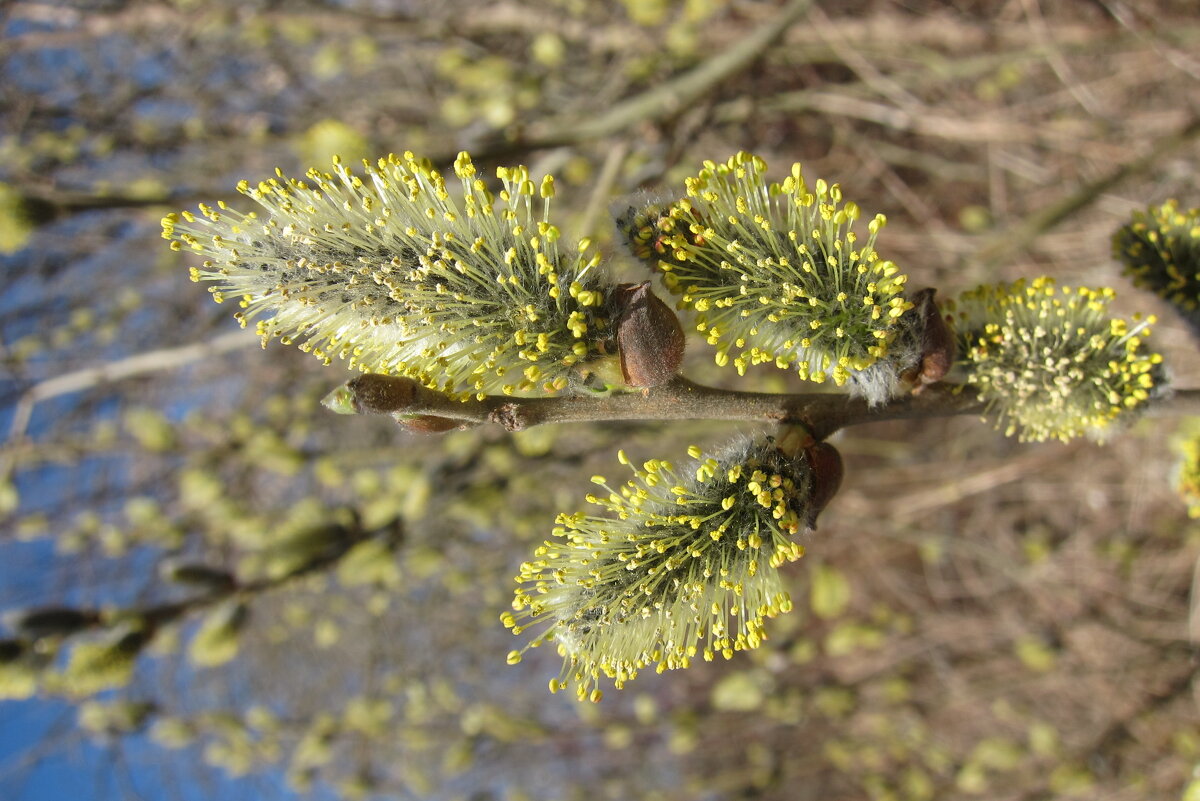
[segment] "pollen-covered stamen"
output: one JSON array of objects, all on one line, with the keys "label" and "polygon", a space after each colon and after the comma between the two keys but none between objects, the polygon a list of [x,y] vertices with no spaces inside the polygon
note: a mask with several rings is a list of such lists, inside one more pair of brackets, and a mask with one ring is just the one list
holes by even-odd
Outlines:
[{"label": "pollen-covered stamen", "polygon": [[654,459],[635,467],[622,452],[618,456],[635,477],[615,489],[600,475],[592,479],[604,490],[587,496],[587,501],[604,509],[607,515],[560,514],[554,533],[521,568],[512,610],[501,619],[515,633],[541,627],[526,648],[554,640],[565,662],[551,689],[573,686],[579,699],[596,698],[601,677],[611,678],[618,689],[651,665],[658,671],[687,667],[697,655],[707,660],[756,647],[766,638],[764,620],[792,608],[776,569],[804,554],[798,539],[808,523],[813,489],[809,456],[802,450],[789,457],[769,441],[740,447],[718,457],[707,457],[697,448],[688,449],[696,465],[682,477],[669,462]]},{"label": "pollen-covered stamen", "polygon": [[1107,317],[1107,307],[1116,294],[1110,289],[1057,287],[1052,279],[1044,277],[1032,281],[981,287],[965,294],[947,308],[958,338],[959,363],[999,428],[1024,440],[1069,439],[1084,434],[1101,435],[1113,422],[1142,406],[1163,385],[1162,357],[1144,348],[1154,318],[1129,322]]},{"label": "pollen-covered stamen", "polygon": [[461,189],[452,194],[440,173],[410,153],[364,164],[360,175],[335,160],[332,172],[310,170],[303,180],[278,176],[254,185],[242,181],[238,189],[264,207],[264,215],[238,213],[221,204],[166,216],[162,230],[174,249],[191,251],[206,259],[191,277],[212,282],[215,300],[235,299],[243,309],[236,315],[243,325],[253,324],[262,338],[294,342],[328,362],[337,357],[364,371],[408,376],[431,388],[461,396],[488,393],[552,394],[566,387],[575,365],[593,356],[596,342],[611,335],[602,311],[605,288],[595,269],[600,259],[585,242],[576,250],[559,249],[559,232],[549,219],[552,178],[536,186],[524,166],[497,170],[504,188],[496,196],[478,176],[467,154],[460,154],[454,167]]},{"label": "pollen-covered stamen", "polygon": [[861,243],[851,229],[861,212],[856,204],[843,201],[840,188],[820,180],[810,189],[797,163],[783,183],[766,183],[764,161],[741,152],[724,163],[705,162],[703,171],[686,181],[687,196],[668,205],[654,204],[627,213],[617,221],[634,255],[664,273],[664,286],[680,297],[680,306],[696,311],[696,326],[716,348],[717,364],[733,363],[741,374],[749,365],[769,362],[819,383],[829,379],[840,385],[886,356],[898,320],[912,306],[902,295],[906,278],[893,263],[880,259],[873,245],[886,220],[879,214],[868,225],[868,239]]}]

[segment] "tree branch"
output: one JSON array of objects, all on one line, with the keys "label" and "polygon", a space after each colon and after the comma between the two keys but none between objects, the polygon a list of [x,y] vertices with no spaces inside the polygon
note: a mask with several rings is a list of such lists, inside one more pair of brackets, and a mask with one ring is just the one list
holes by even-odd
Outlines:
[{"label": "tree branch", "polygon": [[[256,341],[242,330],[236,330],[220,335],[209,341],[137,353],[120,359],[58,375],[36,383],[22,394],[15,406],[9,428],[8,443],[14,444],[24,436],[36,405],[44,400],[141,375],[177,368],[210,357],[246,347]],[[0,459],[0,477],[12,469],[12,458]]]},{"label": "tree branch", "polygon": [[[516,150],[531,150],[599,139],[627,129],[639,123],[667,118],[687,108],[712,91],[716,86],[750,66],[796,22],[805,14],[813,0],[792,0],[775,15],[747,33],[744,38],[689,70],[586,119],[553,119],[533,125],[513,139],[484,142],[471,149],[477,160]],[[431,158],[436,162],[452,160],[453,154],[448,152]]]},{"label": "tree branch", "polygon": [[[467,425],[497,424],[512,432],[543,424],[641,420],[729,420],[801,425],[818,441],[845,427],[889,420],[940,417],[983,413],[982,403],[958,384],[934,384],[921,392],[872,409],[865,400],[838,393],[777,394],[728,390],[701,385],[680,376],[649,391],[597,396],[582,395],[532,398],[491,396],[460,401],[406,378],[367,374],[356,377],[330,395],[325,404],[335,411],[346,413],[391,414],[399,420],[419,416],[445,419]],[[1200,389],[1186,389],[1154,402],[1146,408],[1146,416],[1161,417],[1200,413]]]},{"label": "tree branch", "polygon": [[1175,391],[1166,397],[1152,402],[1145,411],[1145,415],[1149,417],[1166,417],[1196,415],[1200,415],[1200,389],[1183,389]]},{"label": "tree branch", "polygon": [[1120,165],[1099,178],[1084,185],[1071,194],[1048,206],[1042,208],[989,238],[972,259],[972,263],[981,268],[991,268],[1008,260],[1015,254],[1026,248],[1037,238],[1096,201],[1105,193],[1131,175],[1148,173],[1150,167],[1200,135],[1200,115],[1193,115],[1179,130],[1154,142],[1148,152],[1130,162]]},{"label": "tree branch", "polygon": [[399,418],[422,416],[445,418],[475,425],[492,423],[514,432],[541,424],[637,420],[732,420],[803,425],[816,439],[822,439],[843,427],[876,421],[979,413],[982,408],[978,401],[953,385],[934,385],[922,393],[871,409],[864,400],[833,393],[778,394],[727,390],[701,385],[681,377],[644,392],[614,394],[607,396],[569,396],[528,398],[493,396],[459,401],[405,378],[366,374],[349,381],[326,401],[330,408],[349,413],[393,414]]}]

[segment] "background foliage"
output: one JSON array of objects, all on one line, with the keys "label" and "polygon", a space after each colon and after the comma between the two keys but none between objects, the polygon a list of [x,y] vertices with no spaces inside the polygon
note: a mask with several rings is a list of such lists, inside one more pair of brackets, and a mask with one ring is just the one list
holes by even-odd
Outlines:
[{"label": "background foliage", "polygon": [[[636,458],[680,458],[688,443],[720,443],[738,426],[625,424],[411,437],[382,419],[332,417],[317,401],[346,374],[277,344],[265,352],[195,285],[158,235],[163,212],[234,195],[236,180],[408,148],[445,164],[465,147],[483,169],[514,162],[559,176],[558,207],[567,236],[591,234],[615,252],[606,210],[613,197],[677,184],[703,160],[750,149],[780,168],[796,159],[890,221],[878,248],[922,284],[953,294],[977,284],[1052,273],[1063,283],[1117,286],[1117,312],[1158,311],[1157,340],[1182,387],[1200,383],[1189,332],[1157,299],[1131,289],[1110,257],[1109,235],[1133,210],[1174,195],[1195,206],[1196,141],[1164,151],[1200,106],[1200,25],[1191,2],[882,2],[819,3],[756,61],[679,108],[667,99],[608,131],[606,110],[720,54],[780,10],[768,1],[287,2],[13,2],[0,13],[0,241],[6,290],[0,298],[0,421],[9,431],[0,461],[0,607],[148,608],[187,600],[129,666],[99,672],[85,658],[108,634],[89,629],[46,654],[36,693],[71,701],[69,724],[0,766],[0,787],[19,793],[39,758],[89,737],[110,750],[116,791],[222,786],[222,796],[283,797],[310,786],[345,797],[438,798],[1136,799],[1180,796],[1200,759],[1193,677],[1192,581],[1200,539],[1171,488],[1173,421],[1148,419],[1110,444],[1020,445],[972,419],[875,424],[839,436],[848,480],[789,577],[797,611],[772,622],[768,645],[736,659],[639,681],[594,707],[545,692],[559,661],[548,652],[505,666],[514,639],[499,624],[519,561],[548,533],[555,511],[579,508],[590,474],[612,469],[618,444]],[[178,581],[181,562],[234,572],[248,584],[236,609]],[[795,378],[762,367],[737,386],[795,390]],[[701,380],[730,382],[697,346],[684,371]],[[10,697],[34,692],[29,675],[7,669],[0,685]]]}]

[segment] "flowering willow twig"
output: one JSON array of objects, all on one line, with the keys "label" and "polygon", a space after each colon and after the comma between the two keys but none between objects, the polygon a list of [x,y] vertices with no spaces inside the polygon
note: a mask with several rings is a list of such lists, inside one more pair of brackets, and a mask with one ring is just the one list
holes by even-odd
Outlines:
[{"label": "flowering willow twig", "polygon": [[[634,420],[738,420],[780,425],[778,430],[706,455],[697,445],[687,450],[696,463],[682,473],[661,457],[637,464],[618,454],[635,477],[619,487],[593,477],[608,493],[585,496],[608,514],[565,513],[519,574],[512,610],[500,618],[516,635],[537,626],[533,639],[508,655],[514,665],[525,650],[553,641],[565,662],[550,690],[573,686],[580,699],[600,700],[602,678],[620,687],[650,665],[662,671],[756,647],[766,637],[762,621],[792,608],[777,569],[803,555],[802,540],[842,482],[842,459],[825,438],[845,426],[885,420],[985,413],[1023,439],[1068,439],[1126,423],[1169,393],[1160,356],[1143,345],[1151,320],[1108,318],[1112,289],[1058,288],[1049,278],[973,290],[940,309],[932,289],[908,293],[906,275],[874,250],[883,215],[872,218],[863,241],[851,228],[862,212],[832,183],[808,184],[798,163],[782,182],[767,182],[765,161],[743,151],[721,163],[708,161],[672,201],[646,201],[616,215],[629,253],[653,269],[713,348],[715,364],[738,369],[769,363],[809,381],[846,386],[850,394],[772,394],[705,387],[677,375],[685,349],[682,324],[649,283],[615,284],[590,241],[562,247],[549,213],[555,183],[548,175],[537,184],[525,166],[497,168],[503,189],[495,195],[464,152],[454,161],[461,197],[429,163],[408,152],[365,163],[361,175],[342,165],[238,187],[270,216],[207,205],[163,218],[163,233],[173,247],[204,258],[191,277],[210,282],[215,300],[234,299],[265,342],[273,337],[364,372],[325,399],[333,412],[390,414],[407,431],[433,433],[489,423],[514,431],[541,424]],[[239,623],[233,605],[192,641],[197,665],[222,662]]]}]

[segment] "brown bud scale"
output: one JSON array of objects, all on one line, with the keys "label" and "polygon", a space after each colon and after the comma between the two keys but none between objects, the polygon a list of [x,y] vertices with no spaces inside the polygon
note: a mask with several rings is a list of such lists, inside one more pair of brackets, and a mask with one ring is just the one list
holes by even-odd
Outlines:
[{"label": "brown bud scale", "polygon": [[403,429],[411,433],[431,434],[442,433],[461,428],[469,424],[464,421],[432,415],[408,414],[395,414],[394,419]]},{"label": "brown bud scale", "polygon": [[942,379],[949,372],[956,356],[956,343],[955,338],[934,300],[935,290],[930,289],[923,305],[924,325],[922,337],[922,358],[919,376],[922,385],[932,384]]},{"label": "brown bud scale", "polygon": [[918,321],[921,353],[919,361],[901,375],[901,380],[912,389],[913,394],[920,394],[924,387],[938,382],[948,374],[956,356],[956,343],[953,333],[941,313],[934,298],[936,292],[935,288],[925,288],[912,295],[912,302],[916,310],[916,317]]},{"label": "brown bud scale", "polygon": [[812,492],[807,523],[809,528],[816,529],[817,517],[835,496],[841,486],[844,470],[842,458],[835,447],[825,442],[816,442],[805,449],[812,472]]},{"label": "brown bud scale", "polygon": [[680,323],[673,310],[650,290],[650,281],[637,284],[622,284],[615,287],[610,296],[610,305],[613,312],[617,346],[623,377],[629,386],[648,388],[665,383],[677,375],[684,351],[684,334]]}]

